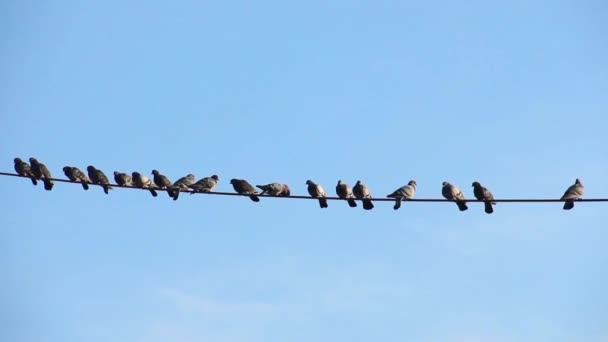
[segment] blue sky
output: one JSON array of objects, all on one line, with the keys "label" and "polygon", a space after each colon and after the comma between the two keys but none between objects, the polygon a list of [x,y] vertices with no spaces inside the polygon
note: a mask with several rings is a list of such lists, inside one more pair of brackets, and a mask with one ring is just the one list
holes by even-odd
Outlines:
[{"label": "blue sky", "polygon": [[[245,178],[256,184],[280,181],[291,185],[292,193],[304,195],[306,179],[318,180],[331,194],[338,179],[365,182],[378,197],[416,178],[419,198],[438,198],[443,180],[459,185],[470,198],[474,179],[489,187],[496,197],[558,198],[577,176],[586,186],[587,198],[606,197],[608,101],[608,8],[603,1],[420,2],[379,0],[287,3],[276,1],[194,1],[160,2],[6,1],[0,4],[0,75],[1,171],[12,171],[12,158],[36,156],[60,178],[63,165],[147,173],[156,168],[174,180],[188,173],[220,176],[219,190],[230,191],[229,178]],[[0,338],[6,341],[371,341],[608,341],[608,263],[605,203],[581,203],[568,213],[558,204],[498,204],[494,215],[486,215],[478,203],[462,214],[449,203],[407,203],[396,213],[385,201],[369,212],[333,201],[325,211],[312,201],[264,199],[259,203],[231,196],[181,196],[177,202],[138,191],[114,190],[107,196],[97,187],[85,192],[78,185],[59,184],[49,193],[25,179],[2,177],[0,228]]]}]

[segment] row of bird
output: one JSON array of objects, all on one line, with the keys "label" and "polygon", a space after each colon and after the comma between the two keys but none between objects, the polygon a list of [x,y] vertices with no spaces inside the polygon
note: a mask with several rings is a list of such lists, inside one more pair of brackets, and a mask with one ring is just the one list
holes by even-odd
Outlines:
[{"label": "row of bird", "polygon": [[[173,182],[156,170],[152,170],[152,180],[136,171],[129,174],[116,171],[113,173],[115,182],[120,186],[148,189],[153,197],[157,196],[157,189],[166,190],[169,196],[177,200],[181,191],[196,192],[213,192],[219,180],[218,176],[214,175],[197,180],[193,174],[189,174]],[[107,195],[112,188],[109,178],[100,170],[89,164],[86,174],[78,168],[73,166],[63,166],[63,171],[67,178],[72,182],[80,183],[85,190],[89,190],[89,183],[101,186]],[[242,195],[247,195],[253,202],[259,202],[259,195],[265,194],[273,196],[290,196],[290,189],[287,184],[279,183],[273,183],[262,185],[256,185],[262,192],[257,191],[255,187],[245,180],[241,179],[231,179],[230,182],[236,192]],[[35,158],[31,157],[28,163],[18,158],[14,158],[14,168],[18,175],[25,177],[29,177],[35,186],[41,180],[46,190],[52,190],[54,185],[49,169]],[[359,181],[352,187],[339,180],[336,186],[336,193],[339,198],[346,200],[350,207],[357,207],[356,199],[360,199],[364,210],[370,210],[374,208],[371,192],[366,185]],[[461,212],[468,209],[464,195],[458,187],[448,182],[442,182],[442,194],[445,199],[455,202]],[[410,180],[408,184],[399,188],[386,197],[395,199],[394,210],[399,209],[403,200],[411,199],[416,194],[416,180]],[[491,192],[478,182],[472,182],[473,192],[476,199],[484,202],[484,211],[489,214],[493,213],[494,198]],[[585,188],[577,178],[575,183],[568,188],[561,199],[565,201],[563,209],[568,210],[574,208],[574,201],[582,197]],[[328,208],[327,194],[321,185],[311,180],[306,180],[307,189],[310,196],[318,199],[321,208]]]}]

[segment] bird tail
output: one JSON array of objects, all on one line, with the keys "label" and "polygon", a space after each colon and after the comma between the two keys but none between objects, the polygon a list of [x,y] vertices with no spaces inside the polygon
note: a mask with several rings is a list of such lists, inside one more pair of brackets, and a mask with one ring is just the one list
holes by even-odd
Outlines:
[{"label": "bird tail", "polygon": [[33,185],[37,185],[38,183],[35,177],[31,176],[33,177],[30,177],[31,181]]},{"label": "bird tail", "polygon": [[149,189],[149,190],[153,197],[157,197],[158,196],[157,192],[153,189]]},{"label": "bird tail", "polygon": [[567,200],[564,204],[563,209],[565,210],[569,210],[573,208],[574,206],[574,201],[572,200]]},{"label": "bird tail", "polygon": [[109,194],[109,190],[113,189],[112,188],[112,187],[106,184],[102,185],[102,186],[105,194]]},{"label": "bird tail", "polygon": [[257,202],[261,201],[260,200],[258,196],[252,194],[250,195],[249,196],[249,197],[252,201]]},{"label": "bird tail", "polygon": [[84,190],[88,190],[89,189],[89,185],[84,181],[82,182],[81,183],[81,184]]},{"label": "bird tail", "polygon": [[396,198],[395,203],[393,208],[394,210],[398,210],[401,206],[402,199],[400,198]]},{"label": "bird tail", "polygon": [[374,208],[374,206],[371,200],[372,199],[363,199],[363,208],[366,210],[370,210]]},{"label": "bird tail", "polygon": [[174,199],[174,201],[178,199],[179,198],[180,190],[178,189],[174,191],[173,201]]},{"label": "bird tail", "polygon": [[351,207],[357,207],[356,201],[353,199],[348,199],[347,202],[348,200],[348,205]]},{"label": "bird tail", "polygon": [[319,204],[321,208],[327,208],[328,206],[327,199],[323,198],[319,198]]},{"label": "bird tail", "polygon": [[54,185],[54,183],[49,179],[44,179],[43,182],[44,182],[44,186],[45,190],[50,191],[51,191]]},{"label": "bird tail", "polygon": [[492,203],[491,201],[486,201],[485,203],[484,201],[485,211],[488,214],[490,214],[494,212],[493,208]]},{"label": "bird tail", "polygon": [[457,204],[460,211],[466,211],[468,208],[465,201],[456,201],[456,205]]}]

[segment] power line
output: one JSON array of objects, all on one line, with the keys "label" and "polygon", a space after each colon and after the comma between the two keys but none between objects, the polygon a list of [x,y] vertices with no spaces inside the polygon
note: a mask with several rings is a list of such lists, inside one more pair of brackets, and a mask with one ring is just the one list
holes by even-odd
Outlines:
[{"label": "power line", "polygon": [[[558,199],[540,199],[522,198],[520,199],[495,199],[491,202],[502,203],[541,203],[564,202],[566,200]],[[234,196],[243,196],[247,197],[250,195],[245,195],[234,192],[200,192],[191,190],[181,189],[179,192],[209,195]],[[308,196],[299,195],[281,196],[274,196],[266,194],[258,194],[259,197],[283,198],[288,199],[300,199],[317,200],[319,199]],[[402,201],[413,202],[454,202],[456,201],[439,198],[413,198],[411,199],[405,199]],[[587,199],[579,199],[575,202],[608,202],[608,198],[589,198]],[[109,184],[111,187],[142,190],[149,191],[151,188],[142,188],[131,186],[123,186],[116,184]],[[31,179],[30,177],[21,175],[14,173],[0,172],[0,176],[8,176]],[[372,201],[379,202],[395,202],[395,198],[371,198]],[[73,182],[67,179],[51,178],[52,181],[76,184],[82,184],[79,182]],[[333,196],[329,196],[324,199],[331,200],[335,200],[344,201],[344,199]],[[155,191],[175,191],[178,189],[164,189],[154,188]],[[471,199],[466,199],[466,202],[484,202],[483,200]],[[358,201],[362,199],[353,199]],[[89,184],[93,185],[99,186],[95,184]]]}]

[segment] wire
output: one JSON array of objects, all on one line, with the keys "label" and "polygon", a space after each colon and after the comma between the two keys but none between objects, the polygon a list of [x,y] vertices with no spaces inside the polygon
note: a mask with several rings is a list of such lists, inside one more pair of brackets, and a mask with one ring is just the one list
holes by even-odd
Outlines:
[{"label": "wire", "polygon": [[[540,203],[563,202],[567,200],[557,199],[533,199],[527,198],[525,199],[495,199],[491,202],[502,203]],[[180,189],[180,192],[189,193],[211,195],[234,196],[248,196],[250,195],[231,192],[201,192],[190,190]],[[280,198],[291,199],[300,199],[317,200],[319,199],[308,196],[297,195],[285,196],[276,196],[265,194],[258,194],[255,196],[262,197]],[[411,199],[403,199],[403,201],[414,202],[454,202],[456,201],[439,198],[413,198]],[[575,202],[608,202],[608,198],[592,198],[590,199],[579,199]],[[142,188],[131,186],[123,186],[116,184],[108,184],[112,187],[150,191],[151,188]],[[30,177],[26,176],[22,176],[15,173],[0,172],[0,176],[10,176],[30,179]],[[392,198],[371,198],[372,201],[379,202],[395,202],[396,199]],[[73,182],[67,179],[51,178],[52,181],[77,184],[82,184],[79,182]],[[324,199],[331,200],[336,200],[345,201],[342,198],[331,196],[329,196]],[[174,191],[177,189],[166,189],[152,188],[156,191]],[[466,199],[466,202],[484,202],[484,200],[470,199]],[[355,200],[361,201],[361,199],[352,198]],[[95,184],[89,184],[93,185],[100,186]]]}]

